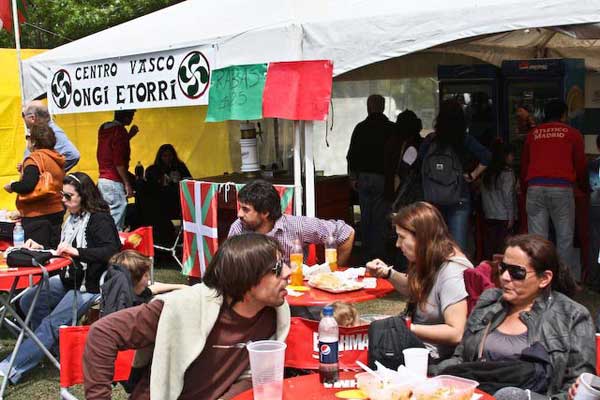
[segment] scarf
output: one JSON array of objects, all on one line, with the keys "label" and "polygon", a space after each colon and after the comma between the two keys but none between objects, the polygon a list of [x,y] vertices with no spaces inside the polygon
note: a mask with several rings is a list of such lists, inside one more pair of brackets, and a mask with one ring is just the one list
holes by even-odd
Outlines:
[{"label": "scarf", "polygon": [[[83,212],[77,215],[73,214],[70,214],[63,227],[61,234],[61,242],[65,242],[71,245],[75,244],[78,247],[83,248],[87,248],[86,232],[90,217],[90,212]],[[80,261],[84,274],[80,289],[81,292],[86,292],[85,281],[86,281],[87,263]],[[67,269],[65,276],[69,279],[69,270]]]}]

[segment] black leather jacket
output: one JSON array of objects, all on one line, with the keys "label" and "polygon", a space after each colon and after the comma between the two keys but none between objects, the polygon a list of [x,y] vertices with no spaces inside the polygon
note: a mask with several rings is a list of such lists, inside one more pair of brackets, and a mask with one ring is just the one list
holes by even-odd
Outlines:
[{"label": "black leather jacket", "polygon": [[[546,349],[550,357],[554,372],[546,394],[554,399],[566,399],[569,388],[579,375],[585,372],[595,373],[596,351],[594,326],[589,311],[583,306],[560,293],[552,291],[539,296],[530,311],[521,313],[520,318],[528,328],[528,343],[540,342]],[[475,308],[469,316],[462,341],[457,347],[453,356],[439,365],[440,370],[444,367],[462,362],[476,361],[480,359],[483,351],[483,344],[487,334],[498,327],[505,318],[508,310],[508,304],[501,300],[502,289],[489,289],[482,294]]]}]

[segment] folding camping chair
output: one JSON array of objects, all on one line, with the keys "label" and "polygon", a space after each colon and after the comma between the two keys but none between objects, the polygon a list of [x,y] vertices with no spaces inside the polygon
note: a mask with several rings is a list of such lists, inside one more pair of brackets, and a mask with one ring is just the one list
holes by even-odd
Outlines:
[{"label": "folding camping chair", "polygon": [[179,265],[183,271],[183,265],[177,256],[177,249],[181,246],[180,241],[182,234],[183,228],[181,220],[171,220],[177,230],[177,234],[174,242],[172,246],[168,247],[158,245],[154,245],[154,248],[158,250],[167,252],[171,254],[171,255]]},{"label": "folding camping chair", "polygon": [[143,255],[150,258],[152,262],[150,270],[150,277],[151,283],[154,283],[154,248],[159,246],[154,246],[153,235],[153,230],[151,226],[144,227],[141,227],[129,232],[118,232],[121,240],[122,246],[121,250],[133,249],[139,252]]},{"label": "folding camping chair", "polygon": [[[62,326],[59,330],[60,375],[60,395],[61,399],[74,400],[78,399],[68,389],[74,385],[83,383],[83,355],[86,341],[90,326]],[[115,368],[113,381],[125,381],[129,378],[135,350],[126,350],[118,353],[115,363]]]}]

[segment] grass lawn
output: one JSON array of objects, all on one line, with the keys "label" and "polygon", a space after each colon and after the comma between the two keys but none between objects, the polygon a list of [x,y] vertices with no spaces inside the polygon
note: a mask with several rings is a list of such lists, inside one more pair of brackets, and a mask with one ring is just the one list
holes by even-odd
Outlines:
[{"label": "grass lawn", "polygon": [[[48,362],[43,362],[17,385],[8,387],[6,393],[6,399],[23,400],[39,399],[37,400],[55,399],[59,398],[59,372]],[[403,310],[405,304],[398,295],[394,293],[384,298],[364,303],[356,304],[361,314],[396,314]],[[600,294],[586,289],[576,297],[576,300],[588,307],[594,318],[600,309]],[[185,279],[177,270],[156,268],[156,279],[162,282],[185,283]],[[3,333],[0,343],[0,357],[4,358],[10,355],[15,342],[7,333]],[[127,395],[118,385],[113,391],[113,399],[126,399]],[[77,385],[71,392],[81,399],[84,398],[82,385]]]}]

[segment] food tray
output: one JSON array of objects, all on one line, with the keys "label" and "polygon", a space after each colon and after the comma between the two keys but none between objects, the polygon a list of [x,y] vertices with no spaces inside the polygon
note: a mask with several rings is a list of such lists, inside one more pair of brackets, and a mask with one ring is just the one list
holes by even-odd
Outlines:
[{"label": "food tray", "polygon": [[336,294],[337,293],[342,293],[355,291],[363,289],[364,285],[362,282],[353,282],[352,281],[353,285],[352,287],[347,287],[334,289],[329,287],[324,287],[318,286],[314,284],[309,281],[308,284],[310,286],[327,292]]}]

